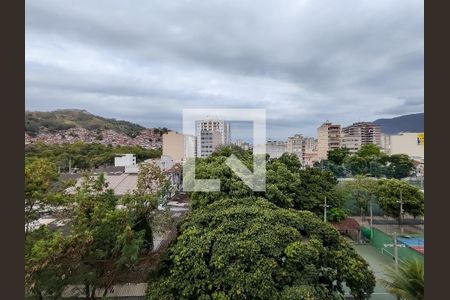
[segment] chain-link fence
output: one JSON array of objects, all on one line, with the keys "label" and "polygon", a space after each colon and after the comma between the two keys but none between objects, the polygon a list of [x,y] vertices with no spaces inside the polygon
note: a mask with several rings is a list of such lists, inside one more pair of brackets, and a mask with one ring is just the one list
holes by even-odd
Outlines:
[{"label": "chain-link fence", "polygon": [[[388,234],[376,228],[371,229],[367,227],[362,227],[362,232],[365,237],[370,240],[371,245],[383,254],[393,259],[395,254],[394,245],[394,239],[393,235]],[[422,262],[424,262],[424,254],[423,254],[404,243],[399,239],[408,239],[410,236],[398,236],[397,241],[397,248],[398,258],[400,262],[405,262],[412,259],[417,259]]]}]

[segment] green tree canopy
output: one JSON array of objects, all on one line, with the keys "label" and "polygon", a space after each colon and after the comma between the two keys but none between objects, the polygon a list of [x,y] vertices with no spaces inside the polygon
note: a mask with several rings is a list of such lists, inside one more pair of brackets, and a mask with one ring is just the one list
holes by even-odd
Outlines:
[{"label": "green tree canopy", "polygon": [[344,148],[335,148],[337,149],[329,150],[327,156],[328,160],[337,165],[342,165],[349,154],[349,153],[348,149]]},{"label": "green tree canopy", "polygon": [[157,149],[145,149],[139,146],[120,146],[112,147],[101,144],[77,142],[72,144],[56,144],[52,145],[41,143],[26,145],[25,150],[25,157],[28,162],[38,158],[42,158],[52,162],[62,171],[69,171],[69,162],[72,168],[78,168],[82,170],[88,170],[105,165],[110,165],[114,163],[114,157],[118,155],[118,154],[129,153],[135,154],[138,162],[140,162],[146,159],[160,157],[161,155],[161,150]]},{"label": "green tree canopy", "polygon": [[410,176],[410,175],[414,169],[414,164],[412,160],[410,159],[408,155],[404,154],[395,154],[390,156],[388,160],[389,164],[389,167],[392,177],[397,179],[401,179]]},{"label": "green tree canopy", "polygon": [[345,177],[349,175],[358,176],[358,175],[369,176],[380,178],[395,178],[399,179],[407,177],[414,171],[414,163],[406,154],[397,154],[389,156],[382,152],[378,146],[373,144],[366,144],[361,147],[361,149],[351,156],[345,148],[339,148],[328,151],[328,158],[329,159],[314,163],[314,168],[331,171],[336,177]]},{"label": "green tree canopy", "polygon": [[[42,297],[44,294],[56,298],[67,284],[82,284],[85,288],[86,297],[93,299],[97,288],[105,288],[105,292],[115,281],[118,274],[128,271],[136,265],[141,255],[151,250],[153,246],[153,221],[160,213],[158,207],[164,182],[159,173],[153,174],[150,166],[139,174],[138,190],[132,194],[128,194],[119,199],[114,194],[112,190],[108,189],[103,173],[96,177],[85,174],[81,186],[77,187],[73,196],[74,202],[66,205],[72,209],[72,221],[64,234],[58,231],[49,231],[44,226],[27,238],[26,261],[26,276],[27,290],[30,296]],[[154,186],[156,181],[159,185],[159,190]]]},{"label": "green tree canopy", "polygon": [[294,208],[300,210],[310,210],[318,214],[322,214],[323,210],[322,205],[326,197],[329,204],[334,207],[338,207],[342,206],[342,199],[335,192],[337,181],[331,172],[323,172],[314,168],[300,169],[300,163],[296,155],[286,154],[277,159],[272,159],[266,163],[266,192],[253,192],[225,163],[226,159],[232,154],[236,155],[249,169],[252,169],[253,159],[252,155],[250,151],[245,151],[239,148],[227,147],[223,147],[209,157],[204,159],[197,159],[196,164],[196,179],[220,179],[221,183],[221,191],[213,193],[207,192],[194,192],[190,194],[194,209],[205,206],[221,199],[232,197],[240,198],[245,197],[262,197],[281,207],[288,208]]},{"label": "green tree canopy", "polygon": [[378,183],[376,179],[368,177],[362,176],[357,176],[352,180],[345,181],[339,184],[338,188],[340,193],[342,193],[344,198],[350,201],[355,203],[356,207],[358,208],[358,212],[366,213],[369,205],[369,201],[373,200],[377,200],[377,195]]},{"label": "green tree canopy", "polygon": [[343,297],[343,282],[347,285],[356,299],[367,299],[372,292],[375,285],[375,279],[367,264],[332,226],[323,222],[311,212],[282,209],[263,199],[245,198],[247,199],[224,199],[194,211],[182,226],[177,241],[170,250],[167,267],[156,281],[152,279],[148,290],[148,299],[304,299],[323,299]]},{"label": "green tree canopy", "polygon": [[47,205],[58,204],[61,199],[56,192],[56,184],[58,177],[56,166],[46,159],[37,159],[33,161],[25,163],[25,232],[28,233],[30,223],[38,219],[39,217],[39,211],[43,209]]},{"label": "green tree canopy", "polygon": [[361,146],[360,150],[357,151],[356,155],[363,158],[379,158],[386,159],[386,155],[382,152],[380,147],[374,144],[366,144]]},{"label": "green tree canopy", "polygon": [[400,197],[402,198],[403,206],[403,211],[415,217],[424,215],[424,195],[419,188],[401,180],[393,179],[378,180],[377,196],[380,206],[386,214],[392,217],[399,218],[400,216]]}]

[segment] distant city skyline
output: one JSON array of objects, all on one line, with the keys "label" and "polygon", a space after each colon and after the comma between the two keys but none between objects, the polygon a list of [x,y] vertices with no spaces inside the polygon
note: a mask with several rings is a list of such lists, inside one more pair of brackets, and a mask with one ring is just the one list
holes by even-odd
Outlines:
[{"label": "distant city skyline", "polygon": [[368,121],[424,111],[423,86],[424,43],[423,30],[423,0],[378,1],[333,0],[313,1],[284,0],[280,2],[216,1],[75,1],[38,0],[27,2],[25,10],[26,25],[25,34],[25,105],[27,110],[46,111],[65,108],[80,108],[97,115],[130,121],[148,127],[165,127],[181,131],[182,108],[264,108],[267,112],[267,138],[284,139],[297,133],[315,137],[317,128],[326,120],[345,126],[360,121]]}]

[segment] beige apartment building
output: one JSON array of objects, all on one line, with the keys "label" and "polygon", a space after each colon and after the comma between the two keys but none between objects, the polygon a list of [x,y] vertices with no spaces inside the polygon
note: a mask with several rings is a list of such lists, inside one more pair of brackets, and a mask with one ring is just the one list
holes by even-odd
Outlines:
[{"label": "beige apartment building", "polygon": [[170,131],[162,136],[163,142],[162,156],[169,156],[173,161],[178,162],[182,162],[188,157],[195,157],[195,149],[196,145],[195,141],[195,137],[178,133],[174,131]]},{"label": "beige apartment building", "polygon": [[341,147],[341,125],[337,124],[333,124],[328,121],[320,126],[317,130],[318,142],[317,148],[318,152],[317,160],[327,159],[327,152],[330,150],[336,149]]},{"label": "beige apartment building", "polygon": [[304,140],[303,135],[299,134],[297,134],[292,137],[288,137],[287,144],[287,152],[289,153],[296,154],[300,160],[301,158],[302,160],[302,155],[304,147]]},{"label": "beige apartment building", "polygon": [[346,147],[351,153],[355,153],[360,149],[362,145],[373,144],[381,147],[381,133],[380,126],[370,122],[356,122],[349,126],[342,128],[342,147]]},{"label": "beige apartment building", "polygon": [[345,148],[352,154],[356,153],[360,149],[362,145],[361,138],[360,136],[354,136],[346,134],[343,134],[342,136],[341,147],[344,148]]}]

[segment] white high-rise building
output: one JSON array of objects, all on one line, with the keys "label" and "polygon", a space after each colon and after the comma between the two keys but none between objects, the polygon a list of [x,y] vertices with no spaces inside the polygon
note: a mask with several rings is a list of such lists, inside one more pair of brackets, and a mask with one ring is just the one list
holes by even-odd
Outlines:
[{"label": "white high-rise building", "polygon": [[202,120],[196,121],[197,153],[196,151],[197,157],[206,157],[210,155],[221,145],[226,145],[230,144],[231,139],[230,124],[223,120],[211,119]]}]

